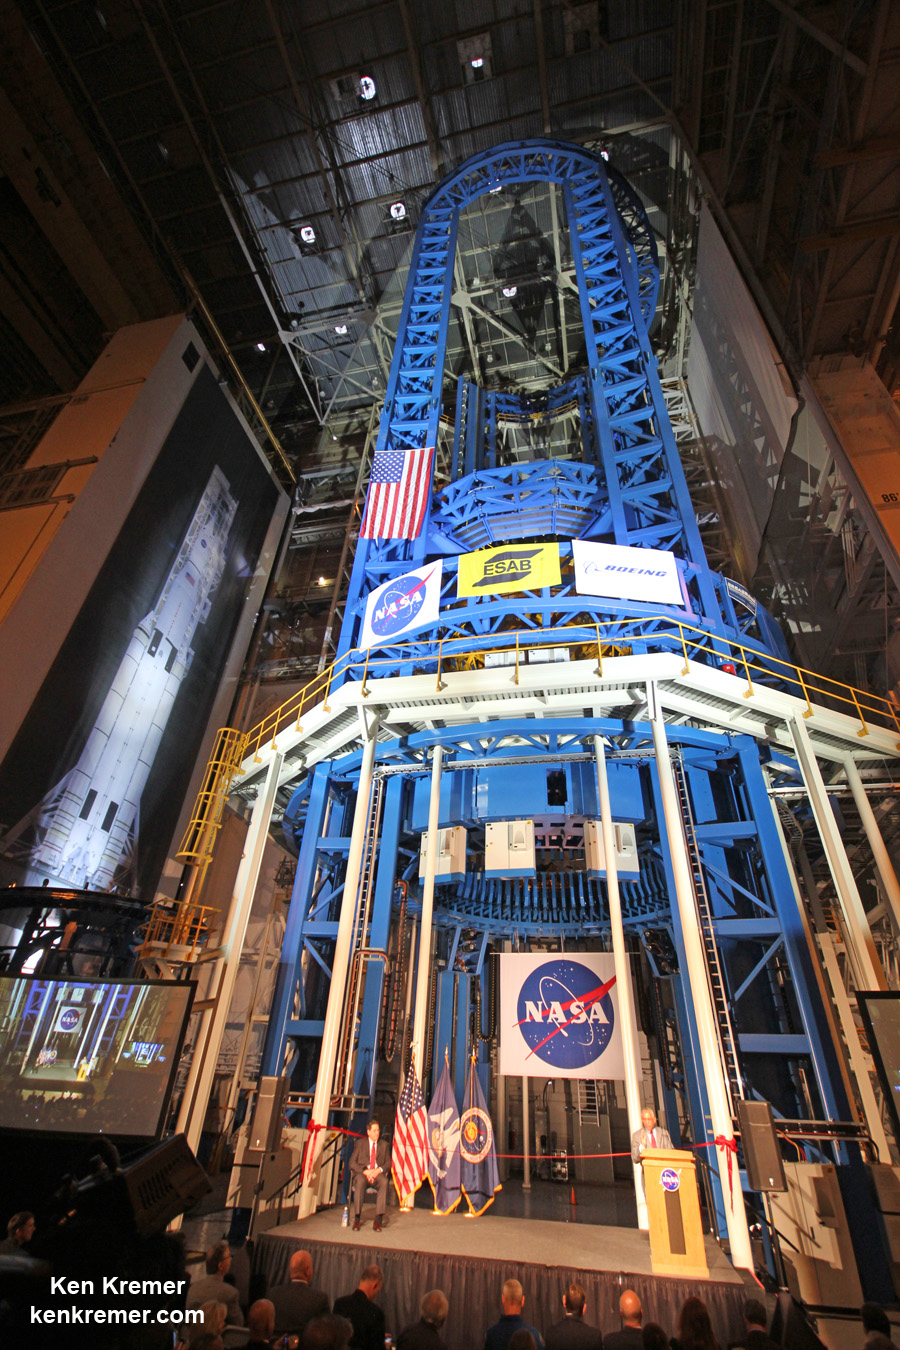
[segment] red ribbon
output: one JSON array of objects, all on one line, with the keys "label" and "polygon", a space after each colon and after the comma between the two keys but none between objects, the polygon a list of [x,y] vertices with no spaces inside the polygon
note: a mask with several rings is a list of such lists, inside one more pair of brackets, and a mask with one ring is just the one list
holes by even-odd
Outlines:
[{"label": "red ribbon", "polygon": [[730,1203],[733,1210],[733,1177],[732,1173],[733,1159],[737,1153],[737,1143],[734,1137],[729,1139],[722,1135],[717,1135],[714,1140],[715,1146],[726,1150],[730,1198]]}]

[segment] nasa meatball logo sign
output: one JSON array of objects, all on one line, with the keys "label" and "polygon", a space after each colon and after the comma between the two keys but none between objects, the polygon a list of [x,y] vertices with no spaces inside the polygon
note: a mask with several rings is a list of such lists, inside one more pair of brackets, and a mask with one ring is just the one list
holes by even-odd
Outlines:
[{"label": "nasa meatball logo sign", "polygon": [[388,644],[402,635],[436,622],[439,616],[440,596],[442,576],[442,560],[385,582],[368,596],[359,647],[364,648]]},{"label": "nasa meatball logo sign", "polygon": [[80,1007],[65,1006],[59,1012],[55,1029],[57,1032],[72,1033],[78,1030],[82,1020],[84,1009]]},{"label": "nasa meatball logo sign", "polygon": [[618,1016],[618,1002],[613,956],[603,953],[583,953],[573,956],[540,954],[505,954],[500,957],[501,985],[501,1022],[500,1073],[513,1076],[545,1076],[565,1078],[623,1079],[624,1063]]}]

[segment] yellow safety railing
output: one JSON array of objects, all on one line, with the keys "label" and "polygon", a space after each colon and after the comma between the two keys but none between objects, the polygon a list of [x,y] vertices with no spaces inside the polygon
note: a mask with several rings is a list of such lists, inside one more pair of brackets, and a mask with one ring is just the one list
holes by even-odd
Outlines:
[{"label": "yellow safety railing", "polygon": [[173,955],[173,948],[179,961],[193,962],[206,942],[212,921],[210,916],[217,913],[215,907],[165,901],[153,904],[138,957],[159,955],[165,958]]},{"label": "yellow safety railing", "polygon": [[[802,716],[814,717],[813,698],[823,700],[860,722],[858,737],[869,735],[869,723],[894,729],[900,750],[900,712],[891,700],[816,674],[784,660],[728,640],[690,624],[649,614],[590,624],[576,624],[547,629],[539,627],[503,632],[503,646],[485,645],[483,635],[467,635],[393,643],[385,655],[356,649],[339,659],[270,713],[244,736],[226,728],[209,765],[179,856],[187,861],[207,862],[231,780],[249,756],[260,762],[262,749],[277,749],[279,735],[284,731],[302,732],[302,719],[317,706],[330,713],[328,697],[337,678],[361,682],[363,698],[371,695],[369,683],[383,669],[394,675],[399,664],[409,667],[411,674],[436,674],[436,693],[445,685],[444,677],[455,670],[481,668],[487,655],[509,654],[514,683],[518,685],[526,654],[565,646],[576,659],[595,658],[595,673],[602,678],[604,658],[634,653],[675,652],[683,657],[682,675],[689,675],[691,658],[711,663],[746,682],[744,697],[751,700],[758,692],[754,684],[788,686],[807,703]],[[640,632],[640,624],[653,623],[653,632]],[[628,635],[628,646],[622,645],[623,629],[633,629]],[[604,642],[602,630],[613,630]]]}]

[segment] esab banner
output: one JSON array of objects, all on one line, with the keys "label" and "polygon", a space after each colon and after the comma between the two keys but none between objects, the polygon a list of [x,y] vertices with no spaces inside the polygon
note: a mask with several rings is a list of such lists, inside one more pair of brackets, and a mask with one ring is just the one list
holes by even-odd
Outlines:
[{"label": "esab banner", "polygon": [[671,552],[639,547],[601,544],[575,539],[573,543],[573,557],[575,569],[575,588],[577,593],[682,606],[684,602],[675,557]]},{"label": "esab banner", "polygon": [[512,1076],[550,1076],[560,1078],[625,1079],[624,1058],[613,955],[602,953],[580,953],[576,956],[541,954],[500,954],[500,1073]]},{"label": "esab banner", "polygon": [[500,546],[460,556],[458,562],[458,580],[457,593],[458,597],[506,593],[533,589],[560,584],[561,579],[558,543],[540,545],[530,544]]},{"label": "esab banner", "polygon": [[359,647],[364,648],[388,644],[407,633],[436,622],[439,616],[440,597],[442,577],[442,561],[440,560],[382,584],[368,596]]}]

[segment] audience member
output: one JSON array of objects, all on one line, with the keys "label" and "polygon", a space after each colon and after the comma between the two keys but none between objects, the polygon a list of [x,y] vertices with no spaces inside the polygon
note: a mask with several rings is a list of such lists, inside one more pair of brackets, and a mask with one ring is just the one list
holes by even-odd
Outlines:
[{"label": "audience member", "polygon": [[225,1281],[231,1265],[231,1253],[226,1241],[220,1241],[208,1250],[206,1260],[206,1274],[192,1282],[188,1292],[186,1303],[187,1308],[198,1308],[210,1301],[226,1304],[226,1320],[229,1325],[244,1326],[244,1321],[240,1306],[238,1289],[232,1284]]},{"label": "audience member", "polygon": [[357,1140],[351,1155],[349,1166],[352,1180],[353,1231],[360,1230],[362,1205],[366,1188],[371,1185],[376,1191],[376,1215],[373,1227],[375,1232],[381,1231],[387,1199],[387,1182],[391,1164],[391,1150],[387,1142],[380,1139],[380,1124],[374,1120],[367,1126],[367,1137]]},{"label": "audience member", "polygon": [[267,1291],[267,1298],[273,1303],[275,1322],[274,1331],[276,1335],[294,1334],[301,1336],[306,1325],[312,1318],[329,1313],[329,1300],[324,1291],[312,1287],[313,1268],[310,1253],[301,1249],[292,1253],[289,1264],[289,1282],[275,1286]]},{"label": "audience member", "polygon": [[346,1350],[352,1334],[352,1326],[346,1317],[333,1314],[327,1314],[313,1319],[307,1324],[301,1343],[302,1350]]},{"label": "audience member", "polygon": [[674,1350],[721,1350],[714,1335],[706,1305],[700,1298],[693,1296],[685,1300],[679,1315],[678,1336],[672,1343]]},{"label": "audience member", "polygon": [[777,1344],[767,1335],[768,1320],[765,1307],[758,1299],[751,1299],[744,1303],[744,1319],[746,1330],[746,1335],[740,1343],[745,1350],[778,1350]]},{"label": "audience member", "polygon": [[275,1309],[271,1299],[263,1298],[255,1301],[248,1310],[247,1321],[249,1336],[242,1350],[269,1350],[270,1344],[274,1336],[275,1324]]},{"label": "audience member", "polygon": [[188,1330],[188,1344],[192,1350],[196,1342],[206,1334],[222,1335],[226,1325],[226,1319],[227,1309],[225,1304],[212,1298],[201,1305],[202,1321],[194,1324]]},{"label": "audience member", "polygon": [[536,1350],[536,1345],[534,1337],[530,1331],[523,1327],[516,1330],[510,1338],[508,1345],[508,1350]]},{"label": "audience member", "polygon": [[586,1300],[585,1292],[582,1286],[574,1282],[569,1284],[563,1296],[564,1319],[554,1324],[547,1332],[545,1338],[546,1350],[602,1350],[603,1339],[600,1330],[584,1321],[584,1315]]},{"label": "audience member", "polygon": [[35,1217],[30,1211],[19,1211],[9,1219],[7,1226],[7,1236],[0,1244],[0,1255],[27,1255],[24,1249],[30,1241],[35,1231]]},{"label": "audience member", "polygon": [[666,1332],[659,1324],[649,1323],[643,1327],[642,1335],[643,1339],[643,1350],[669,1350],[670,1342]]},{"label": "audience member", "polygon": [[619,1299],[619,1313],[623,1329],[608,1334],[605,1340],[605,1350],[643,1350],[642,1319],[642,1305],[638,1296],[633,1290],[625,1289]]},{"label": "audience member", "polygon": [[866,1338],[863,1345],[863,1350],[886,1350],[894,1344],[891,1338],[891,1326],[888,1318],[881,1305],[873,1302],[866,1302],[861,1306],[860,1313],[863,1329],[866,1333]]},{"label": "audience member", "polygon": [[484,1343],[484,1350],[508,1350],[510,1340],[515,1332],[521,1329],[528,1331],[534,1338],[537,1350],[544,1350],[543,1341],[538,1330],[526,1322],[522,1316],[522,1310],[525,1301],[523,1289],[519,1281],[515,1279],[508,1279],[503,1286],[501,1294],[503,1313],[500,1319],[487,1330]]},{"label": "audience member", "polygon": [[350,1294],[335,1300],[334,1312],[337,1316],[348,1319],[352,1326],[351,1346],[356,1350],[384,1350],[385,1324],[384,1312],[374,1301],[383,1287],[383,1276],[379,1266],[371,1265],[364,1269],[357,1289]]},{"label": "audience member", "polygon": [[444,1343],[439,1336],[439,1332],[446,1319],[450,1304],[445,1294],[440,1290],[432,1290],[424,1295],[421,1301],[419,1321],[404,1328],[397,1337],[397,1350],[445,1350]]}]

